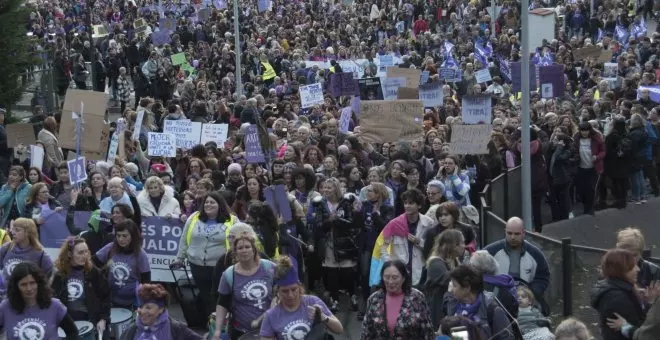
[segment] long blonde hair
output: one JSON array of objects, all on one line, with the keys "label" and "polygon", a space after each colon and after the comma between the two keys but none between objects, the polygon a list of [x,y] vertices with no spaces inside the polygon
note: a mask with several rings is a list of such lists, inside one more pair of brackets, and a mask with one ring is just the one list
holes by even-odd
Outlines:
[{"label": "long blonde hair", "polygon": [[433,247],[430,255],[427,261],[427,267],[429,266],[430,262],[433,258],[439,258],[445,261],[449,270],[454,269],[459,263],[458,258],[464,254],[457,254],[455,250],[456,246],[465,242],[462,232],[456,229],[447,229],[441,233],[435,238]]},{"label": "long blonde hair", "polygon": [[[43,251],[43,247],[39,240],[38,232],[36,224],[32,219],[26,218],[19,218],[14,220],[12,228],[22,228],[25,232],[27,238],[31,247],[38,251]],[[9,250],[11,250],[16,244],[13,239]]]}]

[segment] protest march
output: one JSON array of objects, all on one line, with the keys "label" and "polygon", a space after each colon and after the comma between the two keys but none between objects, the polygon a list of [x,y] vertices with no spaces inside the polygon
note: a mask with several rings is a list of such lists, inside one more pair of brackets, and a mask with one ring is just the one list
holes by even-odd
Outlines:
[{"label": "protest march", "polygon": [[[38,61],[19,70],[25,87],[38,74],[53,90],[44,101],[34,100],[24,120],[10,107],[0,108],[0,339],[213,339],[363,339],[560,340],[660,339],[660,267],[642,254],[657,241],[642,227],[620,224],[610,249],[602,249],[599,280],[585,281],[590,319],[563,314],[550,291],[559,290],[552,251],[529,239],[528,233],[544,236],[544,226],[613,209],[625,214],[637,206],[651,205],[660,194],[660,39],[658,0],[559,0],[377,0],[166,0],[9,0],[7,15],[25,15],[20,32]],[[531,165],[531,219],[503,216],[499,240],[487,242],[484,219],[489,219],[489,191],[501,177],[519,170],[524,161]],[[529,93],[523,93],[523,78],[529,75]]]}]

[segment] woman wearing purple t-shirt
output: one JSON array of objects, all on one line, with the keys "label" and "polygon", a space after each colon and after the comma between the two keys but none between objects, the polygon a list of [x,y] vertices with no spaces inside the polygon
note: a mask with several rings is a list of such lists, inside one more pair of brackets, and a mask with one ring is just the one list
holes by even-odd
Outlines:
[{"label": "woman wearing purple t-shirt", "polygon": [[138,316],[135,323],[129,326],[127,330],[122,333],[120,340],[138,340],[147,339],[170,340],[201,340],[202,337],[187,327],[186,324],[170,318],[168,311],[170,297],[166,289],[161,284],[141,284],[137,290],[138,304]]},{"label": "woman wearing purple t-shirt", "polygon": [[7,299],[0,303],[0,327],[6,331],[7,340],[37,339],[48,340],[59,340],[58,327],[64,330],[67,340],[78,340],[78,330],[73,320],[67,313],[67,308],[57,299],[53,297],[44,274],[34,263],[24,262],[16,265],[8,283]]},{"label": "woman wearing purple t-shirt", "polygon": [[26,218],[19,218],[10,223],[13,238],[12,241],[3,245],[0,249],[0,268],[6,281],[11,274],[16,265],[23,262],[31,262],[35,264],[44,272],[47,277],[51,276],[53,268],[53,264],[51,258],[44,251],[38,237],[37,227],[34,220]]},{"label": "woman wearing purple t-shirt", "polygon": [[277,295],[279,303],[267,311],[262,322],[260,333],[261,340],[304,339],[312,327],[314,318],[318,309],[321,313],[321,321],[327,324],[328,330],[336,334],[343,334],[343,327],[341,323],[331,312],[322,300],[317,297],[304,294],[304,288],[298,278],[297,270],[288,256],[281,256],[277,262],[277,269],[275,275],[275,283],[278,287]]},{"label": "woman wearing purple t-shirt", "polygon": [[219,339],[222,328],[228,312],[232,314],[230,321],[231,331],[230,338],[234,340],[245,334],[258,328],[265,313],[271,306],[273,281],[275,264],[270,261],[261,259],[257,248],[255,239],[247,236],[239,236],[233,240],[231,248],[236,264],[226,269],[221,277],[218,289],[219,295],[216,310],[216,328],[215,339]]},{"label": "woman wearing purple t-shirt", "polygon": [[70,315],[77,321],[89,321],[96,326],[98,333],[102,334],[109,328],[110,320],[110,291],[107,279],[107,274],[93,265],[89,249],[84,239],[75,237],[71,237],[63,243],[59,255],[55,263],[56,271],[51,286],[56,297],[65,304]]},{"label": "woman wearing purple t-shirt", "polygon": [[142,247],[142,235],[136,224],[131,220],[126,220],[114,226],[115,234],[115,238],[114,242],[105,246],[93,256],[93,260],[96,265],[100,267],[107,266],[109,270],[108,278],[111,292],[111,300],[113,307],[119,307],[131,310],[135,302],[135,290],[138,283],[149,283],[151,278],[149,261],[146,253]]}]

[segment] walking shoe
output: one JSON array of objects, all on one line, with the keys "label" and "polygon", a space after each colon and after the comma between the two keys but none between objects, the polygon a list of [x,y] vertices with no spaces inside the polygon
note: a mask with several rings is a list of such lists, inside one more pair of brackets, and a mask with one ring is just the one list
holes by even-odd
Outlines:
[{"label": "walking shoe", "polygon": [[359,304],[357,296],[354,293],[351,297],[351,300],[352,310],[356,312],[359,311]]},{"label": "walking shoe", "polygon": [[338,300],[332,299],[331,300],[331,310],[333,313],[337,313],[339,310],[339,304]]},{"label": "walking shoe", "polygon": [[641,205],[643,203],[642,200],[638,200],[640,201],[634,201],[634,204],[637,205]]}]

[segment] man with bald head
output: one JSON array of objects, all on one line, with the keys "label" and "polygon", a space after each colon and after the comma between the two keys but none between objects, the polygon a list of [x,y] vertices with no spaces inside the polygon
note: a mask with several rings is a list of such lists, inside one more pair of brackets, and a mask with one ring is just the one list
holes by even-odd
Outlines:
[{"label": "man with bald head", "polygon": [[517,279],[526,283],[533,292],[538,300],[542,300],[542,297],[549,284],[549,269],[547,261],[543,253],[535,246],[525,241],[525,230],[522,219],[518,217],[512,217],[507,222],[505,229],[505,239],[492,243],[484,248],[495,258],[498,263],[498,274],[508,274]]}]

